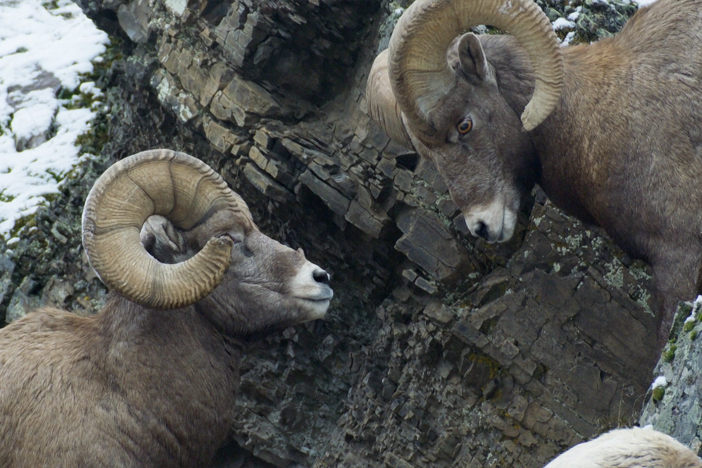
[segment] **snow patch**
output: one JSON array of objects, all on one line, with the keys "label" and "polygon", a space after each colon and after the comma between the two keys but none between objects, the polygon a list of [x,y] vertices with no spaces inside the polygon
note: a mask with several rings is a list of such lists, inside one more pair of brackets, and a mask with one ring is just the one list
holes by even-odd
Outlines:
[{"label": "snow patch", "polygon": [[651,388],[653,389],[661,387],[665,388],[668,384],[668,382],[665,376],[660,376],[656,378],[652,384]]},{"label": "snow patch", "polygon": [[17,104],[17,109],[12,117],[10,127],[16,141],[27,140],[37,137],[49,131],[52,122],[58,107],[58,103],[53,90],[49,88],[32,91],[24,95],[22,102]]},{"label": "snow patch", "polygon": [[[109,41],[108,36],[97,28],[72,0],[58,0],[53,4],[43,5],[40,0],[24,0],[12,2],[0,2],[0,237],[7,238],[16,221],[22,217],[33,214],[48,194],[57,192],[63,179],[81,160],[76,138],[90,129],[90,121],[96,116],[90,109],[73,109],[75,102],[57,99],[59,89],[74,91],[80,85],[83,75],[93,71],[93,62],[104,52]],[[78,91],[98,97],[101,93],[93,83],[84,83]]]},{"label": "snow patch", "polygon": [[554,31],[556,31],[564,29],[572,29],[576,26],[574,22],[570,20],[565,18],[559,17],[559,18],[555,20],[552,24]]},{"label": "snow patch", "polygon": [[575,36],[575,32],[574,31],[570,31],[572,32],[567,33],[566,37],[563,40],[561,44],[561,46],[566,46],[570,44],[573,40]]},{"label": "snow patch", "polygon": [[576,21],[578,18],[582,10],[582,6],[578,6],[575,11],[567,15],[567,19],[571,21]]}]

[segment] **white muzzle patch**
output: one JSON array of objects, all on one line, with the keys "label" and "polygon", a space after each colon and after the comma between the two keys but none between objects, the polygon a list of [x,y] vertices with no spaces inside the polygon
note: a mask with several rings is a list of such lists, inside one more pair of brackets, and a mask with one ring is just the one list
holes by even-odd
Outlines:
[{"label": "white muzzle patch", "polygon": [[463,211],[464,218],[467,226],[473,236],[485,238],[489,243],[502,242],[506,242],[513,236],[516,225],[517,217],[517,213],[506,205],[503,199],[497,199],[489,204],[474,206]]},{"label": "white muzzle patch", "polygon": [[329,274],[318,266],[306,260],[292,281],[290,286],[291,290],[291,295],[300,300],[304,303],[306,308],[310,310],[310,321],[324,316],[333,297],[333,292],[329,285]]}]

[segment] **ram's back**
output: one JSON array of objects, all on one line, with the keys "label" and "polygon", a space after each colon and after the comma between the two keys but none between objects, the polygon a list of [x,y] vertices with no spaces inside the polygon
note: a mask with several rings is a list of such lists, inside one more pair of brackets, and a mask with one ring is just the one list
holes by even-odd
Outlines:
[{"label": "ram's back", "polygon": [[[0,419],[0,464],[3,468],[63,466],[98,467],[141,466],[202,466],[209,461],[223,436],[220,430],[233,415],[234,390],[230,387],[215,388],[201,375],[187,375],[182,369],[199,368],[200,372],[217,372],[217,356],[207,356],[196,346],[197,336],[193,336],[193,344],[181,343],[180,351],[169,348],[169,343],[147,336],[119,337],[104,331],[100,317],[84,318],[56,309],[42,309],[0,330]],[[142,352],[131,352],[134,348],[121,340],[153,340]],[[179,317],[174,313],[171,327],[179,329]],[[166,359],[157,358],[150,351],[163,353]],[[197,437],[183,437],[192,432],[198,433]]]}]

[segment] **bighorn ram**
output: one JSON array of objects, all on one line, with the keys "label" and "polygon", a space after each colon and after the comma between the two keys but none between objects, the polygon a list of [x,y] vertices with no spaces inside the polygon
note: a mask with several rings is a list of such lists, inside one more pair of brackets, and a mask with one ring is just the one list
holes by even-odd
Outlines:
[{"label": "bighorn ram", "polygon": [[628,429],[617,429],[604,434],[591,441],[576,445],[549,463],[545,468],[702,468],[702,461],[688,448],[669,436],[649,428],[639,428],[635,427]]},{"label": "bighorn ram", "polygon": [[332,296],[327,272],[306,260],[302,250],[294,251],[259,232],[244,201],[209,167],[191,156],[166,150],[145,151],[111,166],[94,186],[87,199],[83,217],[83,243],[93,268],[113,291],[100,314],[87,318],[48,308],[33,312],[0,330],[0,467],[205,467],[225,438],[235,415],[234,396],[238,386],[238,351],[230,338],[278,326],[299,323],[324,317]]},{"label": "bighorn ram", "polygon": [[[416,0],[402,16],[393,33],[388,49],[377,56],[370,73],[367,94],[371,115],[393,140],[434,161],[473,234],[494,242],[507,241],[513,234],[522,197],[538,182],[556,205],[589,223],[602,226],[631,257],[644,259],[652,265],[661,321],[659,337],[666,338],[677,300],[693,297],[698,289],[698,272],[702,257],[702,16],[701,0],[661,0],[638,11],[618,35],[590,45],[560,47],[549,20],[532,0]],[[514,36],[459,34],[480,23],[501,28]]]}]

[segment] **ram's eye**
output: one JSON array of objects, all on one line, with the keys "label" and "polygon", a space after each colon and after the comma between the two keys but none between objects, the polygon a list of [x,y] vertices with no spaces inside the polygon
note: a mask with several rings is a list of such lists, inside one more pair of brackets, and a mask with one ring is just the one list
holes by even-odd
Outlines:
[{"label": "ram's eye", "polygon": [[460,134],[464,135],[468,133],[472,130],[473,124],[472,119],[469,117],[465,117],[457,126],[457,130],[458,130]]}]

